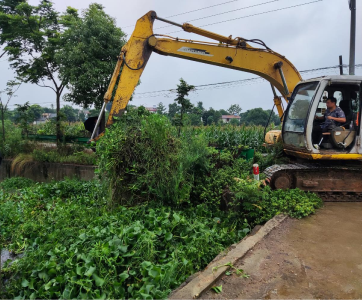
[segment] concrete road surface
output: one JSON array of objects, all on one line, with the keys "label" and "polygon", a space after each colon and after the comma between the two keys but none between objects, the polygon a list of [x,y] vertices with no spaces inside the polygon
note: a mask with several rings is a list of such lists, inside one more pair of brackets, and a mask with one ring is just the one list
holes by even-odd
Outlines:
[{"label": "concrete road surface", "polygon": [[351,299],[362,298],[362,203],[326,203],[315,215],[299,220],[289,218],[273,231],[252,250],[243,257],[235,267],[244,269],[249,278],[242,278],[234,274],[228,276],[224,275],[214,286],[222,286],[222,292],[218,294],[210,290],[202,294],[200,298],[217,299],[252,299],[261,298],[266,299],[307,298],[324,299],[328,298],[341,299]]}]

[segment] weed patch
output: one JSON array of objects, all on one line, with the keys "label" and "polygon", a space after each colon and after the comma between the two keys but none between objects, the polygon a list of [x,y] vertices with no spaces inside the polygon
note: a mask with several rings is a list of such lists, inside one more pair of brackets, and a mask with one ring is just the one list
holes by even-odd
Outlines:
[{"label": "weed patch", "polygon": [[164,298],[190,275],[206,266],[219,252],[229,245],[241,239],[249,231],[247,222],[239,227],[231,226],[225,213],[213,214],[203,205],[181,210],[158,206],[154,203],[131,208],[119,207],[111,211],[106,209],[106,200],[100,191],[103,187],[96,181],[86,183],[68,180],[63,182],[47,184],[37,184],[14,193],[0,192],[0,233],[7,242],[7,248],[16,253],[25,252],[24,256],[3,270],[4,277],[9,280],[4,297],[43,298]]}]

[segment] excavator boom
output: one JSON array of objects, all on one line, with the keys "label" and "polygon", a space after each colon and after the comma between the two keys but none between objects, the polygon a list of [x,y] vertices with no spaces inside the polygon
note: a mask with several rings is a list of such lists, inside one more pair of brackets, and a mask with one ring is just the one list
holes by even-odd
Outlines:
[{"label": "excavator boom", "polygon": [[[253,47],[244,38],[237,38],[227,37],[199,28],[187,23],[181,25],[158,17],[154,11],[150,11],[138,20],[132,35],[127,43],[122,49],[105,98],[105,104],[112,100],[112,95],[114,94],[112,107],[106,125],[111,125],[115,116],[119,117],[123,114],[152,52],[181,58],[251,73],[258,75],[270,82],[274,91],[274,87],[279,91],[286,101],[296,85],[302,79],[299,73],[292,63],[283,56],[269,49],[263,42],[256,40],[251,41],[262,45],[262,49]],[[181,27],[185,30],[217,41],[217,43],[186,40],[152,33],[155,18]],[[274,102],[281,118],[283,114],[282,99],[274,93]],[[115,94],[114,89],[117,84]]]}]

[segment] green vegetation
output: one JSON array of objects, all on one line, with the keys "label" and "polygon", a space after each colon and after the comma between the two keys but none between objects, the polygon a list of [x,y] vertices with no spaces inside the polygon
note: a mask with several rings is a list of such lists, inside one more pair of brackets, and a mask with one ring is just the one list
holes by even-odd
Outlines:
[{"label": "green vegetation", "polygon": [[[251,163],[239,157],[241,147],[235,147],[233,143],[224,144],[225,148],[221,151],[209,146],[209,139],[205,131],[188,127],[182,128],[180,136],[177,129],[165,115],[151,114],[143,108],[130,110],[123,118],[116,121],[97,145],[100,181],[83,182],[68,180],[46,184],[40,184],[18,178],[4,181],[0,187],[0,232],[5,247],[15,253],[24,255],[11,264],[6,264],[2,272],[7,282],[2,296],[6,298],[136,298],[148,299],[165,298],[189,276],[202,269],[220,252],[246,235],[252,226],[266,222],[276,214],[287,213],[293,217],[300,218],[313,213],[322,203],[316,195],[298,190],[286,191],[273,191],[250,178]],[[246,279],[248,275],[239,270],[233,270]],[[258,157],[259,161],[267,163],[268,158]],[[14,191],[15,186],[22,187]]]},{"label": "green vegetation", "polygon": [[2,190],[0,194],[0,232],[7,242],[7,248],[17,253],[25,251],[26,255],[3,269],[3,276],[9,280],[1,296],[8,298],[91,298],[164,298],[190,275],[206,266],[216,255],[226,247],[242,238],[249,230],[248,224],[238,228],[227,222],[227,213],[212,214],[204,205],[182,210],[159,206],[155,203],[129,208],[121,206],[109,211],[102,187],[97,181],[85,183],[67,180],[67,181],[48,184],[37,184],[11,194]]},{"label": "green vegetation", "polygon": [[[75,122],[71,123],[67,122],[61,122],[61,130],[62,136],[83,137],[90,137],[90,133],[89,132],[85,130],[83,122]],[[31,130],[29,131],[33,134],[42,135],[55,135],[56,131],[56,122],[52,121],[49,121],[44,123],[32,126]]]},{"label": "green vegetation", "polygon": [[[202,269],[221,251],[230,245],[238,241],[248,233],[251,225],[244,216],[256,219],[255,214],[264,221],[278,213],[291,211],[293,216],[300,217],[313,212],[321,202],[316,196],[298,191],[285,192],[281,191],[274,192],[271,198],[256,201],[257,195],[252,200],[259,204],[250,204],[248,213],[234,214],[216,209],[206,203],[191,203],[187,206],[163,205],[157,201],[149,202],[133,207],[118,206],[111,208],[107,205],[107,192],[99,181],[83,182],[71,180],[46,184],[35,184],[28,180],[16,178],[4,181],[1,185],[0,196],[0,233],[5,242],[6,248],[17,254],[26,253],[12,264],[5,264],[2,275],[8,280],[5,288],[0,296],[7,298],[88,298],[141,298],[145,299],[164,298],[190,275]],[[244,182],[242,187],[250,192],[249,197],[258,189],[256,184]],[[12,192],[15,185],[21,184],[22,188]]]},{"label": "green vegetation", "polygon": [[194,128],[197,134],[204,134],[209,144],[209,145],[221,148],[229,148],[236,147],[240,145],[246,146],[258,150],[263,150],[264,138],[264,127],[260,126],[230,126],[210,125],[212,126]]},{"label": "green vegetation", "polygon": [[61,138],[60,122],[62,113],[68,114],[68,119],[75,119],[74,115],[69,114],[70,110],[60,111],[60,99],[66,85],[70,91],[66,99],[88,105],[99,105],[99,95],[103,96],[114,67],[119,50],[124,43],[124,33],[116,25],[114,20],[104,12],[102,5],[92,4],[79,17],[77,9],[68,7],[64,13],[60,13],[54,9],[53,3],[47,0],[40,0],[37,5],[33,5],[23,0],[13,0],[9,1],[0,1],[0,44],[7,56],[11,67],[21,81],[52,89],[55,93],[56,115],[57,124],[56,131],[58,143]]}]

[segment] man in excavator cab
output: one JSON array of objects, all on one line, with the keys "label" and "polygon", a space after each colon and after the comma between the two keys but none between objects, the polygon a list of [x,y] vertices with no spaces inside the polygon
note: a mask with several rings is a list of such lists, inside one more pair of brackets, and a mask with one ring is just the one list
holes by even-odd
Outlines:
[{"label": "man in excavator cab", "polygon": [[328,134],[334,129],[342,124],[346,123],[346,118],[345,114],[341,108],[336,105],[337,101],[335,97],[331,96],[327,98],[326,104],[327,108],[323,116],[315,116],[315,120],[325,120],[319,127],[317,126],[315,127],[313,132],[314,136],[313,140],[319,140],[319,144],[314,144],[317,149]]}]

